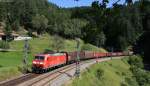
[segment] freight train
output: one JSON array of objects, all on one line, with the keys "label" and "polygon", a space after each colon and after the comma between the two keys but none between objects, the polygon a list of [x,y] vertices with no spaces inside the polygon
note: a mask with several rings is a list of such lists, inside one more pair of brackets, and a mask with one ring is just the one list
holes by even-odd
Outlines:
[{"label": "freight train", "polygon": [[35,72],[45,72],[50,69],[56,67],[57,67],[61,65],[68,64],[75,62],[77,58],[77,53],[78,53],[78,54],[80,58],[80,60],[94,59],[98,58],[107,57],[124,56],[132,55],[132,52],[113,52],[103,53],[99,52],[87,51],[81,51],[81,52],[62,52],[56,53],[52,52],[54,53],[49,53],[39,54],[35,55],[35,57],[32,63],[32,71]]}]

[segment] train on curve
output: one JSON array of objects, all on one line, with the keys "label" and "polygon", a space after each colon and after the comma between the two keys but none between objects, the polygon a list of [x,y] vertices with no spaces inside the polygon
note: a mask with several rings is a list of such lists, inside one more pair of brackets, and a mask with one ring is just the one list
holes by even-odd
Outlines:
[{"label": "train on curve", "polygon": [[53,53],[55,52],[51,53],[53,52],[49,53],[39,54],[35,55],[35,57],[32,63],[32,71],[35,72],[44,72],[52,68],[57,67],[61,65],[62,65],[75,62],[77,58],[77,53],[78,53],[78,54],[80,58],[80,60],[94,59],[98,58],[107,57],[124,56],[132,55],[132,52],[113,52],[103,53],[99,52],[87,51],[81,51],[81,52],[69,52]]}]

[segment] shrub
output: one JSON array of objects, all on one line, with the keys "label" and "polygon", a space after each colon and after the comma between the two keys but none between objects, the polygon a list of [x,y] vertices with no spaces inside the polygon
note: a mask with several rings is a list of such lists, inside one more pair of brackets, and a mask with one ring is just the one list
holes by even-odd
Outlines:
[{"label": "shrub", "polygon": [[109,63],[109,66],[113,66],[112,63]]},{"label": "shrub", "polygon": [[143,61],[141,57],[137,56],[131,56],[128,61],[128,63],[132,66],[136,66],[138,68],[144,68]]},{"label": "shrub", "polygon": [[137,82],[136,82],[135,78],[131,78],[133,79],[127,77],[126,79],[125,77],[125,81],[130,85],[128,86],[138,86]]},{"label": "shrub", "polygon": [[84,44],[81,48],[81,50],[86,51],[96,51],[105,52],[107,51],[101,48],[99,48],[91,44]]},{"label": "shrub", "polygon": [[0,81],[3,80],[9,79],[10,78],[14,78],[12,77],[17,76],[21,74],[17,69],[16,67],[4,67],[0,68]]},{"label": "shrub", "polygon": [[82,50],[90,51],[95,50],[96,50],[97,52],[98,48],[90,44],[84,44],[81,49]]},{"label": "shrub", "polygon": [[141,61],[143,61],[140,57],[136,56],[132,56],[134,57],[130,57],[128,63],[131,65],[130,70],[131,70],[133,74],[136,79],[136,80],[140,86],[147,86],[145,85],[150,84],[150,77],[149,72],[147,72],[144,70],[143,69],[144,65],[143,67],[143,62]]},{"label": "shrub", "polygon": [[87,72],[91,72],[89,68],[86,68]]},{"label": "shrub", "polygon": [[146,86],[144,85],[150,83],[150,76],[147,72],[143,70],[138,68],[137,70],[139,71],[134,72],[134,76],[135,74],[136,79],[140,86]]},{"label": "shrub", "polygon": [[115,73],[118,75],[121,75],[120,72],[116,71]]},{"label": "shrub", "polygon": [[53,53],[54,51],[48,48],[44,50],[44,53]]},{"label": "shrub", "polygon": [[103,75],[104,75],[104,71],[102,69],[98,69],[96,72],[96,76],[98,79],[102,79]]},{"label": "shrub", "polygon": [[0,41],[0,48],[5,49],[9,49],[10,47],[8,42],[6,41]]},{"label": "shrub", "polygon": [[107,52],[105,49],[101,48],[99,48],[91,44],[84,44],[83,46],[82,44],[81,50],[86,51],[94,51],[103,52]]},{"label": "shrub", "polygon": [[53,40],[53,44],[52,42],[51,47],[55,50],[59,51],[64,48],[65,43],[63,38],[59,36],[55,35],[52,40]]},{"label": "shrub", "polygon": [[123,81],[120,86],[127,86]]},{"label": "shrub", "polygon": [[23,68],[20,66],[17,67],[19,72],[23,72]]},{"label": "shrub", "polygon": [[126,76],[126,73],[124,72],[121,73],[122,76]]},{"label": "shrub", "polygon": [[26,66],[18,66],[17,68],[19,72],[24,73],[28,73],[32,72],[32,64],[28,64],[26,68]]}]

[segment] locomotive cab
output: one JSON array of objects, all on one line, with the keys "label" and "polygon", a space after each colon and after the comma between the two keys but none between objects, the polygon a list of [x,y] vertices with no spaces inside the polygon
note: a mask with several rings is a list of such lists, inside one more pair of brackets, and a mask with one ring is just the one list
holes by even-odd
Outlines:
[{"label": "locomotive cab", "polygon": [[45,56],[35,56],[35,59],[33,60],[33,64],[36,64],[43,65],[45,60]]},{"label": "locomotive cab", "polygon": [[33,66],[32,67],[33,72],[35,70],[40,70],[38,71],[43,70],[44,66],[45,68],[45,63],[46,59],[44,55],[39,55],[35,56],[35,57],[32,63]]}]

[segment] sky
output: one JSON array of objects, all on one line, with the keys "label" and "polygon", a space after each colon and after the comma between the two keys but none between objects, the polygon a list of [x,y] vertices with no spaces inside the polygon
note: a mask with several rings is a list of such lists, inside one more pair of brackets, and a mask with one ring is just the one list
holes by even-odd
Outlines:
[{"label": "sky", "polygon": [[[48,0],[48,1],[53,3],[60,7],[68,8],[69,7],[73,7],[86,6],[91,6],[91,3],[96,0],[81,0],[77,1],[73,0]],[[112,5],[112,3],[116,2],[118,0],[109,0],[108,8],[109,7],[113,6]],[[117,2],[121,4],[125,2],[125,0],[122,0],[119,2]],[[136,1],[138,0],[134,0],[132,1]],[[103,0],[99,0],[101,1]]]}]

